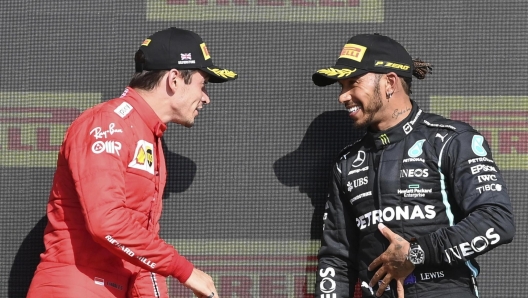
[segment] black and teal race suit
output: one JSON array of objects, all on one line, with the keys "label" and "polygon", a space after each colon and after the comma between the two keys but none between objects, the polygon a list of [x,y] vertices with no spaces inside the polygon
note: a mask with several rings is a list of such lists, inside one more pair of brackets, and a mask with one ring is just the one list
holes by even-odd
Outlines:
[{"label": "black and teal race suit", "polygon": [[[319,261],[315,288],[316,298],[333,298],[354,297],[354,289],[357,282],[363,297],[374,297],[378,286],[369,287],[369,282],[375,272],[367,270],[368,265],[388,248],[389,242],[378,230],[377,225],[382,222],[393,231],[408,240],[415,237],[425,253],[425,263],[416,267],[412,274],[405,280],[405,297],[478,297],[475,278],[480,270],[474,258],[502,244],[511,242],[515,232],[513,213],[505,182],[484,137],[466,123],[447,119],[438,115],[423,112],[413,101],[413,107],[409,116],[397,125],[385,131],[367,131],[364,137],[342,151],[334,168],[324,218],[324,228],[318,257]],[[382,297],[397,297],[395,281],[392,281]]]}]

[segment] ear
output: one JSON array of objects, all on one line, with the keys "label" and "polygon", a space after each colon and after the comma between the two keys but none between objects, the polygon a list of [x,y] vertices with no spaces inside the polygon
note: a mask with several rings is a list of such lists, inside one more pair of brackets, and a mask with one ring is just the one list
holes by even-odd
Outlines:
[{"label": "ear", "polygon": [[172,69],[168,71],[166,79],[167,87],[167,88],[172,90],[174,92],[178,86],[182,84],[183,82],[181,78],[181,73],[176,69]]},{"label": "ear", "polygon": [[168,71],[168,79],[173,82],[177,80],[178,77],[181,78],[181,74],[180,74],[179,70],[175,69],[172,69]]},{"label": "ear", "polygon": [[[179,71],[175,69],[170,69],[164,76],[160,81],[159,83],[160,87],[164,88],[167,94],[172,95],[176,93],[177,92],[177,88],[183,84],[183,81],[181,80],[181,76]],[[163,84],[164,86],[161,85]]]},{"label": "ear", "polygon": [[386,93],[387,98],[391,98],[395,91],[397,91],[397,87],[400,79],[394,72],[391,72],[386,74],[385,95]]}]

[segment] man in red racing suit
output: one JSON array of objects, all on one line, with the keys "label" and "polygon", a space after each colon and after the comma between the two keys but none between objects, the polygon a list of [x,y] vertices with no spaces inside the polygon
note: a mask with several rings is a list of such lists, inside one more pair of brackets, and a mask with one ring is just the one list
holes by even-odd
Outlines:
[{"label": "man in red racing suit", "polygon": [[[237,77],[235,73],[214,66],[201,38],[195,32],[174,28],[170,28],[158,32],[145,40],[136,54],[136,74],[121,96],[87,110],[73,122],[66,134],[58,156],[57,167],[47,209],[48,224],[44,236],[45,250],[30,287],[27,297],[169,297],[164,277],[173,276],[190,289],[199,297],[218,297],[213,281],[208,275],[197,269],[174,248],[159,238],[159,221],[162,209],[162,196],[166,181],[166,169],[161,139],[169,121],[190,127],[201,108],[210,102],[205,87],[207,81],[220,83]],[[194,64],[178,64],[174,62],[188,57],[180,57],[180,53],[188,53],[193,56]],[[149,86],[148,76],[160,78]]]}]

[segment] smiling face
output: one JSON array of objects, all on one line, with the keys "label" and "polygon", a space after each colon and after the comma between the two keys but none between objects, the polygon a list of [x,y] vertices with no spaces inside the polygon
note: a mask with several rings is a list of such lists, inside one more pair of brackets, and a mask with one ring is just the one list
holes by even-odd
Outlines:
[{"label": "smiling face", "polygon": [[339,80],[342,89],[338,100],[343,104],[349,113],[349,115],[354,121],[356,128],[364,128],[375,125],[383,120],[383,113],[382,113],[384,105],[380,89],[380,82],[382,75],[371,73],[367,73],[367,74],[357,77]]},{"label": "smiling face", "polygon": [[207,93],[206,86],[208,80],[208,76],[204,71],[198,70],[192,74],[190,81],[186,84],[182,76],[178,75],[175,80],[176,88],[174,97],[171,101],[171,108],[174,113],[172,122],[180,124],[187,127],[192,127],[197,116],[198,116],[199,112],[205,105],[210,103],[210,99]]}]

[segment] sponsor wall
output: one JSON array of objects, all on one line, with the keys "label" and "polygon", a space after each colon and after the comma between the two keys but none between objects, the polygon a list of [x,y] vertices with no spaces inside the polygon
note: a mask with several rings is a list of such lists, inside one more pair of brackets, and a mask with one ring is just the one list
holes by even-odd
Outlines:
[{"label": "sponsor wall", "polygon": [[[0,297],[24,297],[43,248],[42,235],[46,223],[45,208],[53,174],[57,150],[68,124],[84,109],[121,94],[134,70],[133,55],[143,40],[152,32],[170,26],[182,27],[196,31],[204,38],[215,63],[236,71],[241,78],[233,82],[208,86],[212,104],[205,108],[191,130],[171,124],[163,139],[169,173],[162,219],[162,237],[175,246],[194,263],[214,276],[222,297],[312,297],[328,172],[333,158],[343,147],[359,138],[362,133],[351,129],[351,122],[337,101],[338,87],[316,88],[309,79],[315,70],[333,64],[347,39],[354,34],[379,32],[397,39],[415,56],[434,64],[434,73],[425,80],[413,82],[413,97],[425,110],[468,122],[484,133],[492,148],[494,157],[504,174],[516,213],[517,236],[513,242],[479,258],[482,270],[479,282],[482,297],[522,297],[521,277],[527,265],[523,256],[528,244],[525,191],[528,155],[526,67],[528,63],[526,28],[528,3],[519,1],[402,1],[364,0],[169,0],[68,2],[52,0],[23,2],[8,0],[0,4],[1,65],[0,70],[0,164],[1,170],[0,249],[3,255],[0,265]],[[171,298],[193,296],[170,278]]]}]

